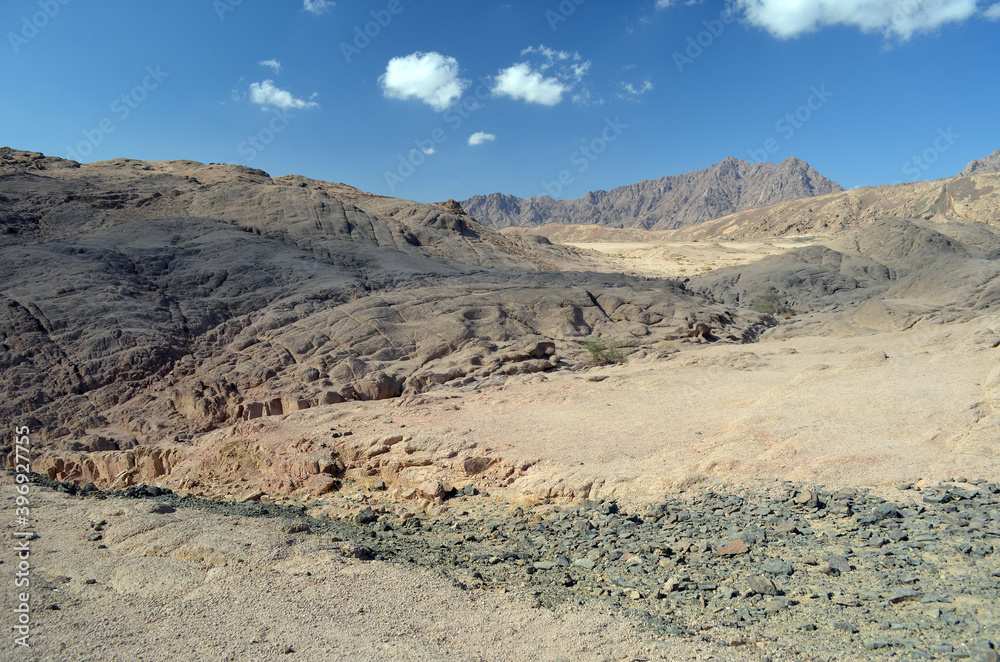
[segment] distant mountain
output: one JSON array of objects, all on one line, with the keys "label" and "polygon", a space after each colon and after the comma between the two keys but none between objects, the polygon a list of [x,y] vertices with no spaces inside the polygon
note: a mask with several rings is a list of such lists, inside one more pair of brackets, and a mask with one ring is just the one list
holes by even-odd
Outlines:
[{"label": "distant mountain", "polygon": [[965,176],[974,174],[995,173],[1000,172],[1000,148],[985,158],[971,161],[962,172],[961,174]]},{"label": "distant mountain", "polygon": [[[982,225],[1000,228],[1000,149],[985,158],[973,161],[958,175],[944,179],[871,187],[863,187],[813,198],[789,201],[764,208],[750,209],[692,227],[686,227],[672,234],[672,239],[758,239],[764,237],[819,236],[835,237],[847,235],[882,219],[896,217],[939,223],[970,224],[979,231]],[[554,230],[546,236],[556,236]],[[967,238],[962,241],[975,242]]]},{"label": "distant mountain", "polygon": [[844,191],[843,187],[824,177],[802,160],[792,157],[778,164],[762,163],[753,164],[730,157],[706,169],[645,181],[607,191],[595,191],[575,200],[556,200],[546,196],[524,199],[498,193],[470,198],[461,204],[467,213],[486,226],[500,228],[513,225],[534,226],[550,223],[591,224],[613,227],[665,230],[693,225],[745,210],[802,198]]}]

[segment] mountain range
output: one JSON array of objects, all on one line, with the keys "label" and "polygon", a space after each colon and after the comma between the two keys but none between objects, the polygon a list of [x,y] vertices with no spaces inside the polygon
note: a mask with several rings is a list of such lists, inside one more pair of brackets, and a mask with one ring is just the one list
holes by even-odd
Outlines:
[{"label": "mountain range", "polygon": [[574,200],[556,200],[548,196],[525,199],[499,193],[471,197],[461,204],[467,212],[487,227],[534,226],[549,223],[602,225],[607,227],[667,230],[698,224],[744,210],[802,198],[843,191],[843,187],[821,175],[804,161],[791,157],[778,164],[763,162],[753,164],[730,157],[706,169],[644,181],[606,191],[594,191]]}]

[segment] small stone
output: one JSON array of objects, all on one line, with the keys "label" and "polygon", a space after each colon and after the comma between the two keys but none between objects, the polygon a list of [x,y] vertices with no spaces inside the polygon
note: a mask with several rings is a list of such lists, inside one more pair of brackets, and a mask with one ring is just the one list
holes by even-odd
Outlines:
[{"label": "small stone", "polygon": [[61,610],[60,606],[56,604],[50,604],[45,607],[46,610],[56,611]]},{"label": "small stone", "polygon": [[446,492],[444,487],[440,481],[426,481],[417,486],[417,491],[426,498],[437,501],[443,500]]},{"label": "small stone", "polygon": [[793,574],[793,569],[792,565],[778,558],[769,558],[762,563],[761,567],[767,574],[789,576]]},{"label": "small stone", "polygon": [[582,558],[574,561],[571,565],[575,566],[590,570],[594,568],[596,564],[592,559],[588,558]]},{"label": "small stone", "polygon": [[768,595],[772,596],[777,594],[777,589],[773,581],[766,577],[758,575],[752,576],[748,579],[749,588],[755,593],[762,595]]},{"label": "small stone", "polygon": [[921,593],[912,589],[901,589],[896,591],[893,595],[888,598],[888,602],[891,604],[898,604],[911,599],[920,598]]},{"label": "small stone", "polygon": [[775,533],[780,534],[794,534],[799,532],[794,522],[788,521],[787,520],[782,522],[775,527]]},{"label": "small stone", "polygon": [[87,579],[83,582],[87,585],[92,585],[97,584],[97,580],[91,578]]},{"label": "small stone", "polygon": [[365,525],[377,521],[377,515],[370,509],[364,509],[355,514],[354,521],[360,525]]},{"label": "small stone", "polygon": [[99,541],[103,539],[103,535],[100,533],[93,533],[88,536],[88,540],[91,541]]},{"label": "small stone", "polygon": [[834,554],[827,555],[825,560],[827,561],[829,570],[837,575],[849,572],[851,568],[849,561],[845,556]]},{"label": "small stone", "polygon": [[732,556],[744,554],[750,551],[748,546],[740,539],[736,539],[727,545],[722,547],[718,548],[717,553],[722,556]]},{"label": "small stone", "polygon": [[851,624],[847,622],[834,622],[831,626],[835,629],[844,631],[853,634],[858,632],[858,629]]},{"label": "small stone", "polygon": [[836,595],[830,600],[835,604],[848,607],[861,607],[861,602],[856,597],[845,595]]}]

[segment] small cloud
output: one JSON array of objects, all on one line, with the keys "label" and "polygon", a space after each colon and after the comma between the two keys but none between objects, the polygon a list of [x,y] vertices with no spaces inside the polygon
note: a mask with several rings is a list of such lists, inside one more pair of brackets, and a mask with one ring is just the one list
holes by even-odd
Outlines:
[{"label": "small cloud", "polygon": [[335,2],[331,2],[328,0],[304,0],[303,5],[304,9],[318,16],[324,13],[327,9],[335,6]]},{"label": "small cloud", "polygon": [[632,83],[624,81],[619,81],[619,85],[623,91],[618,97],[621,98],[635,100],[655,88],[649,80],[644,80],[638,86]]},{"label": "small cloud", "polygon": [[[583,61],[579,53],[555,50],[542,45],[523,49],[521,55],[540,55],[542,59],[541,63],[520,62],[500,70],[495,80],[492,92],[495,96],[505,96],[530,103],[553,106],[559,104],[567,93],[573,91],[576,85],[580,83],[589,71],[591,64],[589,60]],[[588,103],[591,97],[589,90],[584,88],[576,91],[572,98],[575,102]]]},{"label": "small cloud", "polygon": [[546,58],[546,63],[540,65],[539,69],[544,71],[550,67],[557,61],[569,60],[580,61],[582,56],[577,52],[559,51],[545,47],[543,44],[538,47],[527,47],[521,51],[521,56],[529,54],[539,54]]},{"label": "small cloud", "polygon": [[983,16],[989,20],[994,21],[1000,21],[1000,3],[996,3],[991,6],[983,11]]},{"label": "small cloud", "polygon": [[282,69],[280,62],[275,59],[268,59],[270,60],[265,60],[258,63],[261,66],[271,68],[274,72],[276,74],[280,73]]},{"label": "small cloud", "polygon": [[438,153],[437,152],[436,148],[432,147],[428,147],[424,148],[420,148],[424,155],[432,155],[436,153]]},{"label": "small cloud", "polygon": [[473,134],[469,138],[467,143],[471,146],[477,146],[487,142],[495,141],[496,137],[494,134],[479,131]]},{"label": "small cloud", "polygon": [[422,101],[438,111],[445,110],[458,100],[471,81],[459,78],[459,62],[454,58],[435,52],[424,53],[416,52],[411,55],[390,59],[385,72],[379,79],[385,97],[407,100],[414,99]]},{"label": "small cloud", "polygon": [[[254,103],[261,105],[273,105],[285,110],[292,109],[303,109],[317,107],[317,103],[313,101],[307,101],[295,98],[290,92],[277,88],[271,80],[265,80],[260,83],[254,83],[250,85],[250,100]],[[315,98],[315,92],[309,99]]]},{"label": "small cloud", "polygon": [[555,77],[545,78],[540,71],[533,70],[528,63],[518,63],[500,71],[493,89],[493,95],[508,96],[517,100],[551,106],[559,104],[568,88]]},{"label": "small cloud", "polygon": [[[678,4],[677,0],[657,0],[655,5],[656,9],[665,9]],[[682,4],[689,6],[698,4],[702,4],[703,0],[685,0]]]}]

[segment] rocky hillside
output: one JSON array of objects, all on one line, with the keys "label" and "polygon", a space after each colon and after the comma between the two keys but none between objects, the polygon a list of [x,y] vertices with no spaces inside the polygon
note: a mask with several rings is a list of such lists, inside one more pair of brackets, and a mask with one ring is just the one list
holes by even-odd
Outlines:
[{"label": "rocky hillside", "polygon": [[985,158],[971,161],[961,173],[964,176],[976,174],[993,173],[1000,173],[1000,148]]},{"label": "rocky hillside", "polygon": [[480,226],[455,203],[423,204],[371,195],[348,186],[291,176],[276,178],[244,167],[183,161],[147,162],[123,159],[87,165],[4,148],[0,154],[0,418],[19,416],[52,448],[83,451],[117,450],[183,439],[241,421],[356,400],[373,400],[420,393],[444,383],[494,383],[513,375],[551,370],[572,361],[581,340],[595,333],[631,338],[637,344],[662,340],[697,317],[739,340],[756,325],[667,281],[650,282],[618,276],[563,273],[556,264],[573,265],[575,255],[540,238],[507,238]]},{"label": "rocky hillside", "polygon": [[995,154],[980,161],[973,161],[960,175],[942,180],[876,187],[864,187],[807,199],[802,199],[740,212],[693,227],[679,229],[672,239],[750,239],[758,237],[807,236],[842,236],[884,217],[903,217],[934,222],[967,222],[975,225],[999,226],[1000,219],[1000,155]]},{"label": "rocky hillside", "polygon": [[665,230],[694,225],[740,211],[792,200],[843,191],[842,187],[821,175],[806,163],[796,158],[789,158],[779,164],[763,163],[752,164],[733,158],[728,158],[710,168],[639,183],[606,191],[596,191],[574,200],[555,200],[547,196],[523,199],[499,193],[467,199],[463,204],[468,213],[488,227],[500,228],[513,225],[532,226],[550,223],[591,224],[613,227]]}]

